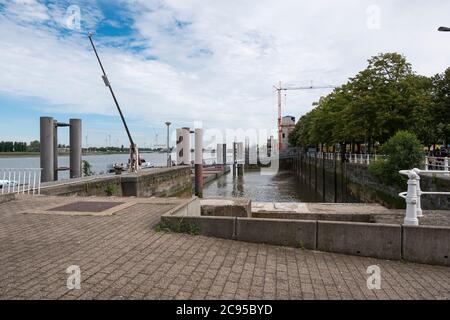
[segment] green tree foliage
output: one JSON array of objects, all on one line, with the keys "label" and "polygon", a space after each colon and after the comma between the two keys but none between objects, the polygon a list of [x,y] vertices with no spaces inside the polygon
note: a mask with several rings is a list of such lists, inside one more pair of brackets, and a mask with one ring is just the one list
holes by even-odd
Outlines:
[{"label": "green tree foliage", "polygon": [[5,141],[1,141],[0,144],[0,152],[23,152],[27,151],[27,144],[24,142],[17,142]]},{"label": "green tree foliage", "polygon": [[443,74],[430,78],[418,75],[414,72],[404,56],[397,53],[387,53],[375,56],[368,60],[368,67],[352,78],[344,85],[336,89],[329,95],[320,99],[313,110],[299,119],[290,141],[292,146],[308,147],[319,146],[331,146],[338,143],[345,146],[351,144],[367,144],[370,152],[372,147],[377,143],[382,145],[399,130],[407,130],[415,133],[422,143],[427,146],[450,142],[450,69]]},{"label": "green tree foliage", "polygon": [[424,157],[422,145],[415,134],[407,131],[400,131],[387,141],[382,148],[382,152],[386,155],[386,158],[373,163],[369,167],[369,172],[383,182],[389,184],[395,184],[400,186],[404,186],[405,178],[399,174],[399,170],[406,170],[420,167],[422,165]]},{"label": "green tree foliage", "polygon": [[84,160],[83,159],[82,164],[83,176],[90,176],[94,175],[94,172],[92,171],[92,167],[90,163],[88,161]]},{"label": "green tree foliage", "polygon": [[28,151],[33,152],[39,152],[40,150],[40,142],[36,140],[31,142],[30,143],[30,144],[28,148]]}]

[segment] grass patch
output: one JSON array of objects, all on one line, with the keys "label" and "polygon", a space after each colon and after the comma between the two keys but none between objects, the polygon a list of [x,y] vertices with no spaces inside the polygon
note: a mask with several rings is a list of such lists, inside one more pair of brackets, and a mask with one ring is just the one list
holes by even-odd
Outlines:
[{"label": "grass patch", "polygon": [[192,235],[197,236],[195,235],[200,235],[200,228],[196,225],[194,224],[184,223],[181,219],[179,223],[171,224],[166,223],[161,221],[161,222],[156,225],[154,229],[157,232],[170,232],[186,234]]}]

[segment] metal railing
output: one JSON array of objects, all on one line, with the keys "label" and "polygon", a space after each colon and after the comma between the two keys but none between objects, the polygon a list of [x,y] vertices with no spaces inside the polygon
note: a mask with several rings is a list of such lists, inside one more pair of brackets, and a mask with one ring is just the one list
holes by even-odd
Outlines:
[{"label": "metal railing", "polygon": [[42,169],[38,168],[26,168],[20,169],[4,168],[0,168],[0,189],[1,194],[13,193],[22,194],[40,194],[41,186],[41,175]]},{"label": "metal railing", "polygon": [[419,218],[423,217],[423,211],[421,205],[421,197],[424,195],[449,195],[450,197],[450,192],[423,192],[420,185],[421,175],[431,174],[434,175],[441,175],[445,176],[449,174],[444,171],[440,170],[422,170],[415,168],[417,169],[399,171],[401,172],[399,173],[408,177],[408,188],[407,192],[403,192],[398,195],[406,200],[407,207],[406,210],[406,214],[404,222],[405,225],[419,225]]},{"label": "metal railing", "polygon": [[[369,165],[373,162],[386,157],[385,155],[375,154],[361,154],[345,153],[345,159],[348,163],[359,164]],[[324,159],[329,160],[335,160],[342,161],[342,153],[325,153],[319,152],[315,153],[310,151],[307,155],[312,158]]]},{"label": "metal railing", "polygon": [[[449,158],[447,157],[428,157],[428,155],[425,159],[425,170],[445,171],[450,171],[449,164]],[[449,175],[448,173],[447,176]]]}]

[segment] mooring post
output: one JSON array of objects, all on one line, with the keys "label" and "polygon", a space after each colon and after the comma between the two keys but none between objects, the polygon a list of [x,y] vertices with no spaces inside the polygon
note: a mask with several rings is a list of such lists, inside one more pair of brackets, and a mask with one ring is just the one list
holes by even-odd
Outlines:
[{"label": "mooring post", "polygon": [[70,119],[69,123],[70,125],[70,178],[78,178],[82,176],[81,172],[82,172],[82,119]]},{"label": "mooring post", "polygon": [[408,189],[406,197],[406,202],[407,206],[406,211],[406,216],[404,220],[404,225],[410,225],[417,226],[419,225],[419,221],[417,217],[418,194],[417,191],[418,174],[413,171],[408,171]]},{"label": "mooring post", "polygon": [[49,117],[41,117],[40,120],[40,165],[42,169],[41,182],[47,182],[54,181],[54,122],[53,118]]},{"label": "mooring post", "polygon": [[237,146],[236,142],[233,142],[233,177],[237,176],[236,175],[236,170],[237,158],[236,160],[237,154],[236,154],[237,152]]},{"label": "mooring post", "polygon": [[203,129],[197,128],[199,129],[195,129],[195,192],[196,196],[201,197],[199,198],[203,197]]},{"label": "mooring post", "polygon": [[180,128],[182,129],[177,129],[177,144],[176,148],[177,154],[177,165],[191,165],[191,160],[190,139],[190,128]]},{"label": "mooring post", "polygon": [[225,142],[222,146],[223,150],[223,155],[222,153],[223,159],[224,169],[224,173],[227,169],[227,145]]},{"label": "mooring post", "polygon": [[57,120],[54,120],[53,139],[53,156],[54,176],[54,181],[58,181],[59,166],[58,161],[58,124]]}]

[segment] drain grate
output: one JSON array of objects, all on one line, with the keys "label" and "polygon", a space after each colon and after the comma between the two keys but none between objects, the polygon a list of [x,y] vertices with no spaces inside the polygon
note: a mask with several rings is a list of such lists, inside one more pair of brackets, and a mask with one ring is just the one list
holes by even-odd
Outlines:
[{"label": "drain grate", "polygon": [[92,213],[102,212],[120,205],[124,204],[124,202],[96,202],[86,201],[84,202],[76,202],[65,205],[47,210],[48,211],[71,212],[94,212]]}]

